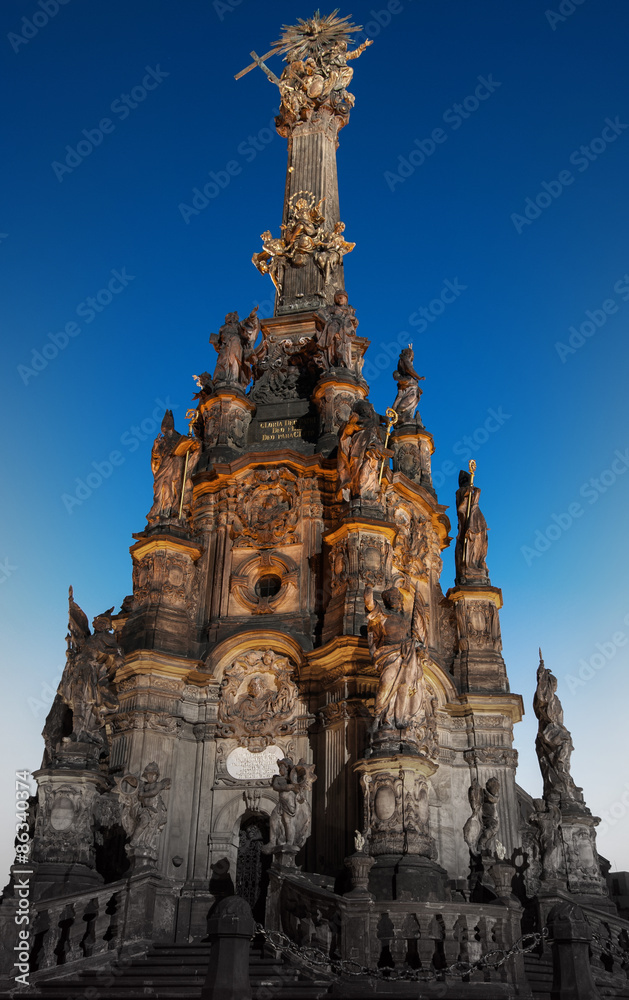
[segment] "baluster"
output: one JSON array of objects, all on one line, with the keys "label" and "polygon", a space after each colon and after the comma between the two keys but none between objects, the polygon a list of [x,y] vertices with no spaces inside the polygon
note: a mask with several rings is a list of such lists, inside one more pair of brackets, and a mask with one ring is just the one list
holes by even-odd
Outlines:
[{"label": "baluster", "polygon": [[454,929],[458,919],[457,912],[444,912],[445,930],[444,947],[446,967],[450,966],[457,961],[459,953],[459,942]]},{"label": "baluster", "polygon": [[390,952],[394,965],[394,969],[400,970],[404,968],[406,959],[407,945],[406,939],[402,931],[403,916],[398,916],[392,921],[393,929],[393,936],[389,943]]},{"label": "baluster", "polygon": [[430,935],[430,927],[432,918],[428,915],[422,914],[418,914],[418,918],[420,925],[420,936],[418,942],[418,952],[421,965],[421,969],[425,972],[429,972],[432,967],[431,963],[434,950],[434,943]]},{"label": "baluster", "polygon": [[47,914],[48,918],[48,928],[43,939],[42,958],[40,965],[41,969],[53,967],[59,963],[59,959],[56,951],[59,943],[60,935],[60,929],[59,924],[60,912],[55,909],[50,909]]}]

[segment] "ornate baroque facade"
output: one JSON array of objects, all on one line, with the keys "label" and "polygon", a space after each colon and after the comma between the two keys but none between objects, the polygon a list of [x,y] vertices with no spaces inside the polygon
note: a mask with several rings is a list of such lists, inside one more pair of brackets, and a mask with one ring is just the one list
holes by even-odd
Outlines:
[{"label": "ornate baroque facade", "polygon": [[[348,24],[332,16],[287,28],[274,51],[285,55],[286,67],[279,78],[255,57],[281,95],[277,129],[288,141],[288,170],[280,238],[267,231],[253,264],[274,281],[277,308],[270,319],[229,313],[212,342],[217,352],[215,371],[199,375],[188,427],[178,432],[168,411],[152,450],[153,504],[131,548],[134,592],[90,624],[71,593],[67,666],[44,730],[45,748],[31,824],[35,898],[31,958],[38,978],[109,963],[112,940],[121,953],[157,942],[200,942],[221,871],[269,930],[280,931],[296,944],[319,943],[328,958],[436,974],[456,961],[473,963],[467,979],[484,981],[484,996],[531,995],[520,947],[498,973],[477,970],[484,953],[509,949],[525,930],[544,930],[549,913],[574,924],[577,903],[620,941],[623,926],[609,901],[596,850],[595,823],[570,775],[570,743],[552,675],[540,661],[535,707],[545,797],[534,802],[517,787],[513,728],[523,715],[522,699],[509,688],[500,635],[501,590],[489,580],[486,529],[472,467],[461,473],[456,500],[456,581],[443,592],[441,552],[452,542],[450,520],[431,483],[433,440],[417,412],[421,391],[411,346],[402,351],[394,376],[398,397],[384,417],[375,412],[361,370],[367,344],[345,290],[343,261],[354,245],[345,241],[336,180],[338,133],[350,118],[352,62],[367,47],[348,48]],[[543,965],[549,947],[542,942],[533,957]]]}]

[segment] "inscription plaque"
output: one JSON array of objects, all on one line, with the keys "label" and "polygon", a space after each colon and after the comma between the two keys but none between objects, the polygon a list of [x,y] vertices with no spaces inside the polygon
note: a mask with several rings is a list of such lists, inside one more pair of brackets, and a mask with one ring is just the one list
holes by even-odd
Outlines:
[{"label": "inscription plaque", "polygon": [[284,758],[284,752],[277,745],[272,745],[259,752],[253,752],[245,747],[240,746],[231,751],[226,760],[226,767],[230,776],[241,780],[262,779],[269,778],[278,773],[277,760]]}]

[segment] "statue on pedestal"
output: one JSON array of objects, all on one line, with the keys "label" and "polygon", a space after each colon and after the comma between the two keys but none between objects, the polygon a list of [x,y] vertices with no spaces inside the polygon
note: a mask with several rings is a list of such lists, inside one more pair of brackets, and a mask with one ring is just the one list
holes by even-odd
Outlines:
[{"label": "statue on pedestal", "polygon": [[213,332],[210,336],[210,342],[214,347],[218,355],[213,380],[215,387],[217,383],[227,383],[245,389],[251,380],[251,369],[249,358],[260,329],[260,323],[256,306],[244,321],[239,321],[238,313],[234,312],[226,315],[224,324],[220,329],[218,335]]},{"label": "statue on pedestal", "polygon": [[557,678],[545,667],[540,649],[539,654],[540,658],[537,674],[537,686],[533,701],[533,708],[538,721],[538,733],[535,744],[544,786],[544,799],[547,803],[558,802],[563,806],[573,802],[584,803],[581,791],[575,784],[570,773],[570,760],[573,747],[570,733],[563,723],[563,711],[561,703],[556,694]]},{"label": "statue on pedestal", "polygon": [[418,382],[425,379],[416,372],[413,365],[414,354],[411,344],[400,352],[397,368],[393,373],[393,377],[399,385],[393,408],[398,415],[398,424],[413,422],[422,392]]},{"label": "statue on pedestal", "polygon": [[166,822],[167,808],[160,793],[170,787],[170,778],[159,779],[159,766],[154,762],[150,762],[145,768],[141,776],[129,774],[117,779],[115,793],[119,796],[122,826],[130,839],[125,848],[128,855],[133,858],[156,862],[159,835]]},{"label": "statue on pedestal", "polygon": [[277,761],[279,774],[273,776],[271,786],[279,794],[279,800],[270,816],[270,841],[260,849],[265,853],[276,853],[282,849],[295,854],[305,843],[310,833],[311,825],[311,807],[308,801],[307,794],[316,780],[314,765],[307,765],[303,758],[296,765],[291,758],[284,758]]},{"label": "statue on pedestal", "polygon": [[147,516],[148,523],[152,524],[163,518],[178,518],[181,505],[182,489],[184,493],[184,501],[192,486],[191,480],[200,456],[201,446],[200,442],[196,437],[181,434],[175,430],[172,410],[167,410],[162,421],[161,430],[154,442],[151,455],[151,466],[154,477],[154,502]]},{"label": "statue on pedestal", "polygon": [[379,469],[383,454],[383,448],[380,431],[380,419],[374,410],[373,405],[365,400],[359,400],[353,404],[349,418],[340,428],[337,461],[338,478],[337,499],[348,500],[358,498],[369,500],[377,500],[379,493]]},{"label": "statue on pedestal", "polygon": [[352,344],[355,338],[358,324],[354,308],[348,305],[348,295],[343,289],[334,294],[334,304],[325,306],[314,313],[314,319],[317,332],[314,339],[319,352],[320,361],[326,371],[332,368],[344,368],[354,374],[358,374],[352,358]]},{"label": "statue on pedestal", "polygon": [[69,618],[66,663],[53,705],[48,716],[42,733],[45,743],[44,764],[51,764],[62,744],[71,742],[93,744],[100,748],[106,747],[105,724],[107,717],[118,711],[119,703],[113,685],[114,672],[124,663],[124,655],[112,632],[111,608],[93,620],[94,633],[91,634],[86,615],[74,600],[72,586],[69,590]]},{"label": "statue on pedestal", "polygon": [[374,732],[389,729],[406,730],[424,721],[427,714],[427,695],[422,662],[425,658],[425,650],[427,642],[427,619],[417,591],[413,615],[407,617],[404,611],[402,595],[398,588],[392,587],[382,593],[383,607],[373,598],[373,588],[367,584],[364,591],[369,647],[372,659],[380,674],[374,709]]},{"label": "statue on pedestal", "polygon": [[456,584],[476,583],[487,584],[489,577],[486,563],[487,547],[487,524],[479,506],[479,498],[481,490],[473,485],[474,478],[475,462],[470,461],[470,472],[461,471],[459,475],[459,488],[456,494],[456,505],[458,517],[458,531],[455,549]]}]

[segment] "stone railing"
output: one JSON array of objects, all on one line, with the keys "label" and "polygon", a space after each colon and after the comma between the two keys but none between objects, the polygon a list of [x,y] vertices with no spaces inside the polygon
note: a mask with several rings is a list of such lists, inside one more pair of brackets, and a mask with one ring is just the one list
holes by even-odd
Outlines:
[{"label": "stone railing", "polygon": [[96,892],[71,895],[59,900],[41,900],[34,904],[32,915],[32,934],[31,973],[40,973],[55,967],[68,965],[87,959],[113,959],[121,942],[124,922],[125,896],[125,882],[116,882]]},{"label": "stone railing", "polygon": [[629,922],[613,914],[607,915],[588,906],[580,906],[593,932],[593,937],[590,943],[590,963],[592,967],[595,981],[598,984],[612,987],[616,989],[626,987],[629,982]]},{"label": "stone railing", "polygon": [[349,962],[374,971],[388,969],[397,974],[416,973],[437,980],[453,974],[452,967],[461,962],[466,968],[480,962],[482,967],[466,972],[466,982],[499,983],[524,982],[523,955],[515,953],[500,965],[499,960],[521,937],[521,907],[514,901],[513,905],[477,904],[460,901],[444,902],[380,901],[336,895],[326,884],[314,884],[308,876],[271,870],[267,928],[285,933],[298,947],[316,947],[335,964]]},{"label": "stone railing", "polygon": [[[30,912],[30,953],[31,981],[37,982],[48,978],[53,970],[55,976],[73,973],[78,969],[105,968],[119,958],[142,954],[152,943],[172,941],[174,937],[174,921],[177,900],[171,884],[152,871],[136,874],[94,890],[68,894],[59,898],[34,900]],[[0,988],[15,975],[13,947],[18,938],[12,907],[7,899],[7,913],[0,913],[0,924],[2,935],[2,962],[0,966]]]}]

